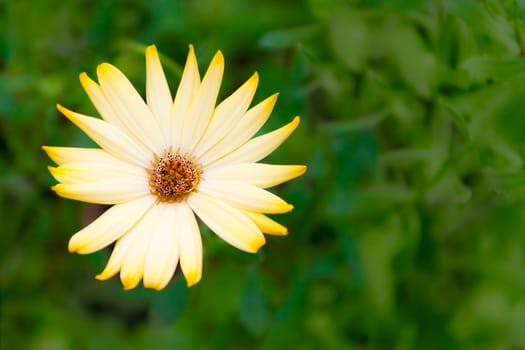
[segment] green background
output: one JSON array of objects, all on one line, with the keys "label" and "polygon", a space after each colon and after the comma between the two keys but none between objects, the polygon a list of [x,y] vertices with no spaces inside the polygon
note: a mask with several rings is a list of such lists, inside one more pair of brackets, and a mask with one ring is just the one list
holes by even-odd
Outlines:
[{"label": "green background", "polygon": [[[525,1],[411,0],[205,1],[50,1],[0,0],[0,349],[525,349],[525,146]],[[267,245],[254,256],[229,246],[204,228],[204,270],[202,282],[189,289],[178,277],[161,293],[145,289],[123,291],[118,278],[102,283],[93,278],[104,267],[109,249],[85,257],[67,253],[68,238],[98,215],[102,208],[59,198],[48,188],[55,183],[45,168],[50,163],[40,145],[91,146],[90,141],[55,110],[56,102],[86,114],[97,115],[76,78],[83,70],[94,78],[97,64],[110,61],[123,71],[143,95],[145,82],[144,47],[156,43],[174,92],[189,45],[194,43],[202,72],[217,49],[224,51],[225,75],[220,96],[224,98],[256,71],[261,75],[255,103],[278,91],[282,94],[264,131],[273,130],[301,114],[301,126],[267,162],[309,165],[305,176],[272,190],[296,206],[294,211],[276,218],[290,229],[288,237],[268,237]]]}]

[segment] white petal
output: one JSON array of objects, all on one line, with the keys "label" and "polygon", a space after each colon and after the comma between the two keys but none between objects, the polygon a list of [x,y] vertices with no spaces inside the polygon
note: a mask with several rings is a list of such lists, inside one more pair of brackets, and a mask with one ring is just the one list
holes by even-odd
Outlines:
[{"label": "white petal", "polygon": [[145,287],[160,290],[164,288],[171,279],[176,269],[179,257],[179,250],[176,239],[176,229],[177,219],[175,211],[177,204],[167,203],[159,203],[155,209],[155,219],[157,224],[154,232],[152,228],[147,234],[151,235],[151,239],[147,253],[144,269],[143,283]]},{"label": "white petal", "polygon": [[93,162],[102,163],[111,162],[119,158],[114,157],[102,149],[92,148],[59,147],[46,146],[42,146],[42,148],[46,153],[55,163],[59,165],[63,165],[67,163],[88,162]]},{"label": "white petal", "polygon": [[231,131],[213,147],[209,149],[199,157],[199,162],[202,164],[208,164],[220,158],[236,149],[240,146],[248,141],[264,124],[270,115],[277,100],[278,94],[274,94],[250,109],[241,119],[237,124],[231,126]]},{"label": "white petal", "polygon": [[224,59],[222,54],[219,50],[213,58],[205,75],[197,93],[191,105],[184,122],[181,144],[182,152],[190,152],[200,140],[209,124],[215,105],[222,79],[224,68]]},{"label": "white petal", "polygon": [[170,117],[171,108],[173,103],[172,97],[169,88],[159,57],[156,47],[152,45],[146,48],[146,64],[147,74],[146,85],[147,103],[158,123],[164,136],[165,143],[169,144],[171,122]]},{"label": "white petal", "polygon": [[[125,132],[127,129],[123,122],[116,113],[104,94],[101,87],[94,81],[85,73],[81,73],[79,77],[81,84],[92,102],[102,118],[109,123],[116,127]],[[139,140],[135,138],[135,142]]]},{"label": "white petal", "polygon": [[[130,230],[118,239],[113,250],[108,262],[106,266],[102,272],[96,276],[96,279],[101,280],[106,280],[112,277],[119,272],[121,268],[127,253],[132,245],[133,245],[136,239],[140,236],[141,232],[140,230],[136,230],[137,225],[135,224]],[[144,221],[144,216],[143,216],[139,222]]]},{"label": "white petal", "polygon": [[135,166],[129,163],[118,161],[114,161],[105,163],[91,162],[69,163],[58,167],[47,167],[56,180],[62,183],[74,183],[97,182],[112,179],[116,179],[148,182],[148,176],[147,172],[144,168]]},{"label": "white petal", "polygon": [[264,236],[258,227],[246,216],[236,209],[224,202],[213,198],[199,192],[194,192],[188,198],[188,203],[195,212],[206,225],[222,239],[241,250],[254,253],[266,242]]},{"label": "white petal", "polygon": [[155,205],[148,211],[141,221],[140,221],[133,227],[132,231],[136,231],[136,236],[133,242],[129,245],[122,263],[120,274],[121,282],[126,290],[134,288],[139,283],[143,276],[145,271],[145,266],[147,254],[154,237],[159,231],[164,216],[160,206],[159,205]]},{"label": "white petal", "polygon": [[131,134],[142,141],[142,144],[157,154],[161,154],[167,147],[163,139],[161,130],[151,112],[142,98],[122,72],[112,65],[104,62],[97,67],[97,73],[103,92],[118,116]]},{"label": "white petal", "polygon": [[245,182],[262,188],[266,188],[274,186],[290,180],[303,174],[306,170],[306,166],[300,165],[278,165],[258,163],[242,163],[240,164],[229,164],[222,167],[212,169],[206,172],[206,179],[211,180],[228,180]]},{"label": "white petal", "polygon": [[86,183],[58,184],[52,187],[52,190],[62,197],[90,203],[101,204],[115,204],[122,203],[145,196],[151,196],[150,192],[150,188],[148,184],[143,182],[132,182],[127,179],[125,181],[118,179],[112,179],[103,181]]},{"label": "white petal", "polygon": [[139,199],[124,203],[115,205],[110,208],[94,221],[71,237],[69,244],[69,251],[81,254],[88,254],[99,250],[114,242],[124,234],[139,221],[147,210],[149,210],[155,201],[154,196],[148,196]]},{"label": "white petal", "polygon": [[271,219],[265,215],[260,213],[247,211],[242,212],[249,217],[259,228],[264,233],[274,235],[287,235],[288,232],[286,227],[282,225]]},{"label": "white petal", "polygon": [[198,157],[203,153],[213,146],[225,136],[240,120],[244,115],[252,100],[258,85],[258,74],[256,73],[236,91],[217,106],[214,113],[209,126],[197,147],[195,149],[193,153],[194,157]]},{"label": "white petal", "polygon": [[252,139],[229,154],[209,164],[204,164],[204,167],[210,169],[226,164],[245,163],[256,162],[264,158],[282,144],[294,130],[295,130],[299,123],[299,117],[295,117],[293,121],[286,125],[276,130]]},{"label": "white petal", "polygon": [[102,120],[77,113],[69,110],[57,104],[58,110],[66,116],[71,121],[107,152],[112,155],[118,158],[129,161],[149,168],[151,159],[151,153],[144,148],[138,145],[126,134],[112,125]]},{"label": "white petal", "polygon": [[171,131],[172,136],[171,141],[173,145],[178,147],[181,143],[184,124],[187,117],[189,108],[197,93],[200,85],[200,79],[197,62],[194,51],[193,46],[190,45],[187,59],[179,86],[176,95],[171,111],[171,118],[172,122]]},{"label": "white petal", "polygon": [[191,286],[200,281],[202,273],[202,244],[200,232],[196,219],[193,212],[187,204],[183,202],[177,205],[176,235],[180,258],[180,264],[188,285]]},{"label": "white petal", "polygon": [[293,209],[293,206],[287,203],[279,197],[270,192],[255,186],[243,182],[235,181],[213,181],[208,179],[199,184],[199,191],[209,196],[217,198],[226,201],[233,206],[242,209],[266,213],[284,213]]}]

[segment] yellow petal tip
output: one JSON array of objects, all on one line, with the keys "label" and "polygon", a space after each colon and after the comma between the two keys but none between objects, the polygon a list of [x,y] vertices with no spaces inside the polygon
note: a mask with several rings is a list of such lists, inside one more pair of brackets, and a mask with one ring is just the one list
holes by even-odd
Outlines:
[{"label": "yellow petal tip", "polygon": [[201,276],[200,272],[196,271],[192,271],[185,273],[185,278],[187,283],[187,287],[190,287],[196,284],[200,281],[201,277]]},{"label": "yellow petal tip", "polygon": [[188,52],[186,65],[188,65],[190,63],[195,65],[195,66],[197,65],[195,51],[193,45],[190,44],[189,46],[189,50]]},{"label": "yellow petal tip", "polygon": [[250,250],[248,251],[251,253],[257,253],[261,247],[265,245],[266,241],[263,235],[262,238],[262,239],[252,241],[249,247]]},{"label": "yellow petal tip", "polygon": [[[153,283],[145,281],[143,281],[143,285],[145,288],[152,289],[158,291],[159,291],[163,290],[165,286],[162,285],[158,283]],[[125,287],[124,289],[126,289]]]},{"label": "yellow petal tip", "polygon": [[57,110],[61,113],[67,118],[71,120],[74,117],[73,112],[68,109],[60,104],[56,104],[56,106]]},{"label": "yellow petal tip", "polygon": [[106,268],[105,270],[95,276],[95,279],[102,281],[106,280],[114,276],[116,274],[114,273],[108,272],[108,271]]},{"label": "yellow petal tip", "polygon": [[87,74],[86,72],[83,72],[79,74],[79,80],[84,89],[89,92],[89,88],[90,88],[93,86],[98,86],[98,84],[91,79]]},{"label": "yellow petal tip", "polygon": [[258,72],[254,72],[252,76],[250,78],[250,82],[253,84],[257,84],[259,80],[259,76]]},{"label": "yellow petal tip", "polygon": [[280,93],[278,92],[268,97],[266,101],[268,102],[267,107],[270,111],[273,110],[274,107],[277,101],[278,97]]},{"label": "yellow petal tip", "polygon": [[113,66],[110,64],[106,62],[102,63],[97,66],[97,74],[99,77],[99,79],[101,75],[104,75],[109,73],[113,70]]},{"label": "yellow petal tip", "polygon": [[124,290],[129,290],[134,289],[138,284],[139,282],[140,281],[134,278],[121,278],[121,280],[123,287]]},{"label": "yellow petal tip", "polygon": [[155,45],[151,45],[146,48],[146,59],[152,59],[156,61],[159,59],[158,56],[158,51]]},{"label": "yellow petal tip", "polygon": [[223,66],[224,64],[224,57],[221,50],[218,50],[214,56],[210,65],[210,66],[217,65]]},{"label": "yellow petal tip", "polygon": [[272,233],[267,233],[267,234],[279,236],[284,236],[288,235],[288,231],[286,227],[282,227],[277,230],[270,232]]},{"label": "yellow petal tip", "polygon": [[304,174],[307,170],[307,166],[305,165],[301,165],[300,168],[299,172],[298,170],[299,175],[300,175]]},{"label": "yellow petal tip", "polygon": [[77,253],[82,249],[83,245],[79,243],[78,235],[74,234],[70,239],[68,243],[68,251],[71,253]]}]

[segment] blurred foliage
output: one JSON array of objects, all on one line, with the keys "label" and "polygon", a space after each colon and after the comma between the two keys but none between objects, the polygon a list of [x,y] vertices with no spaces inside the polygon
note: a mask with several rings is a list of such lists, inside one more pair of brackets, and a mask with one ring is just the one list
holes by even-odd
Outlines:
[{"label": "blurred foliage", "polygon": [[[233,1],[106,0],[57,2],[4,0],[0,2],[0,243],[0,348],[5,349],[407,349],[525,349],[525,296],[525,178],[523,137],[525,133],[525,0],[375,0]],[[97,63],[108,61],[120,67],[143,93],[144,79],[143,48],[150,43],[157,44],[174,91],[189,44],[194,43],[203,70],[217,48],[226,54],[226,72],[221,94],[225,97],[256,70],[262,75],[256,102],[276,91],[282,92],[266,131],[282,125],[298,113],[304,118],[301,127],[268,161],[309,165],[309,172],[301,178],[275,190],[297,207],[292,213],[277,218],[289,227],[289,237],[268,237],[268,243],[256,256],[239,252],[204,230],[205,257],[203,281],[188,290],[180,277],[161,293],[143,289],[123,291],[117,278],[102,284],[92,277],[103,268],[109,251],[83,256],[67,254],[67,238],[98,215],[100,208],[58,198],[48,188],[54,182],[45,169],[48,162],[40,145],[87,146],[90,141],[55,111],[57,101],[75,110],[96,114],[75,77],[84,70],[93,77]]]}]

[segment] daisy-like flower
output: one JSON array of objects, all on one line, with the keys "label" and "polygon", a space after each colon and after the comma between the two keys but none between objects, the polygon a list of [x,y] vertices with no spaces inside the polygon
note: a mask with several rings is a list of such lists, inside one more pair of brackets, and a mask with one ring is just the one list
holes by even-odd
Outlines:
[{"label": "daisy-like flower", "polygon": [[274,150],[292,133],[299,123],[299,117],[295,117],[289,124],[261,136],[253,137],[267,120],[277,99],[277,93],[249,108],[258,84],[257,72],[231,95],[216,106],[216,102],[223,74],[224,62],[222,53],[218,51],[201,81],[194,51],[191,46],[178,90],[173,100],[155,46],[146,48],[146,103],[121,71],[106,62],[97,67],[98,84],[84,73],[80,74],[80,82],[103,119],[78,114],[58,104],[57,109],[102,148],[42,147],[58,166],[48,168],[59,183],[51,188],[60,196],[85,202],[114,205],[92,223],[75,234],[69,242],[69,251],[87,255],[116,242],[106,267],[96,278],[104,281],[119,273],[124,289],[134,288],[142,279],[145,287],[160,290],[170,281],[179,263],[188,285],[193,285],[202,278],[202,243],[198,224],[194,213],[218,236],[238,249],[254,253],[266,242],[263,234],[286,235],[287,229],[264,214],[289,212],[293,206],[265,189],[299,176],[307,169],[301,165],[272,165],[258,162]]}]

